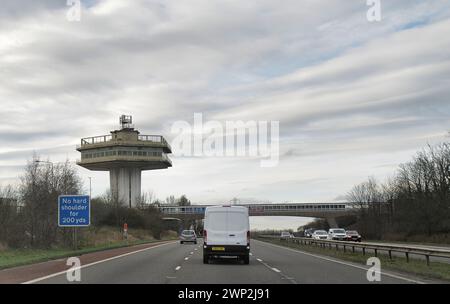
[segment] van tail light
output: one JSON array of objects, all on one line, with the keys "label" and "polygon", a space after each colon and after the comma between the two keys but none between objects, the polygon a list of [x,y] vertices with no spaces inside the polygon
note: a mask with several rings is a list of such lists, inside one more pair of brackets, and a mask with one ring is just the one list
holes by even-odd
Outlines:
[{"label": "van tail light", "polygon": [[206,245],[207,241],[207,231],[205,230],[203,232],[204,242]]},{"label": "van tail light", "polygon": [[247,231],[247,244],[251,243],[250,242],[250,231]]}]

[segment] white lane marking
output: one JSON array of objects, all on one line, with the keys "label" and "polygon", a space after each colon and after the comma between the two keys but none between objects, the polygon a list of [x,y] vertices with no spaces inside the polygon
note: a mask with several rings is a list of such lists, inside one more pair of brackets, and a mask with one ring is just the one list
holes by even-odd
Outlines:
[{"label": "white lane marking", "polygon": [[189,258],[190,257],[185,257],[184,260],[188,260]]},{"label": "white lane marking", "polygon": [[193,253],[194,252],[190,252],[191,256]]},{"label": "white lane marking", "polygon": [[253,254],[251,253],[248,254],[251,256],[253,256]]},{"label": "white lane marking", "polygon": [[199,249],[197,248],[193,249],[196,251]]},{"label": "white lane marking", "polygon": [[174,269],[177,271],[181,269],[181,266],[178,266]]},{"label": "white lane marking", "polygon": [[275,272],[279,273],[280,276],[285,279],[289,280],[291,283],[296,284],[298,283],[293,278],[289,277],[282,273],[279,269],[272,267],[268,264],[264,262],[260,259],[257,259],[258,261],[259,262],[267,268]]},{"label": "white lane marking", "polygon": [[[352,267],[366,271],[369,269],[364,267],[352,264],[337,260],[318,255],[313,254],[305,252],[300,250],[296,250],[289,248],[272,244],[256,240],[255,241],[269,245],[275,247],[302,254],[314,257],[320,259]],[[418,284],[426,284],[423,282],[418,280],[412,279],[407,278],[389,273],[383,272],[379,272],[383,275],[394,278],[399,279]]]},{"label": "white lane marking", "polygon": [[[157,248],[171,244],[175,244],[177,242],[170,242],[163,244],[154,246],[142,249],[124,254],[116,256],[102,260],[88,264],[75,268],[71,268],[70,270],[72,271],[81,269],[93,266],[102,263],[106,262],[120,258],[127,256],[145,251],[152,249]],[[67,273],[67,269],[63,271],[59,272],[45,276],[28,281],[27,281],[20,284],[31,284],[44,280],[61,275]]]}]

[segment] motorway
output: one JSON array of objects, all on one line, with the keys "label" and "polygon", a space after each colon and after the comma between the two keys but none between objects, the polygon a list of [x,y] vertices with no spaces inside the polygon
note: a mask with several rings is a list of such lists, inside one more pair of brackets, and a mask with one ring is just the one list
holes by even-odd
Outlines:
[{"label": "motorway", "polygon": [[[156,246],[129,254],[82,266],[81,273],[81,283],[130,283],[195,284],[199,283],[210,284],[239,284],[243,283],[266,284],[327,283],[351,283],[364,284],[371,283],[366,279],[367,267],[360,265],[302,252],[292,249],[252,240],[250,265],[242,265],[234,259],[217,260],[209,264],[202,264],[202,244],[186,244],[182,245],[177,242],[172,242]],[[401,284],[410,283],[422,283],[422,280],[400,274],[386,273],[382,270],[381,283]],[[55,283],[68,283],[65,272],[32,280],[28,283],[50,284]]]}]

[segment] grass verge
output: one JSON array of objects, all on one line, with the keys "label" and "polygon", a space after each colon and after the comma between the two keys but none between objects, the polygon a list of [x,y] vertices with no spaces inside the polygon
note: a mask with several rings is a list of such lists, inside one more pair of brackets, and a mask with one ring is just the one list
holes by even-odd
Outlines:
[{"label": "grass verge", "polygon": [[[382,268],[398,271],[419,276],[426,278],[450,281],[450,264],[432,261],[428,267],[424,260],[413,259],[411,257],[408,264],[406,258],[394,256],[391,261],[388,256],[383,254],[378,254],[378,258],[380,259]],[[366,265],[367,258],[371,256],[370,253],[364,256],[362,253],[343,252],[341,248],[339,252],[334,249],[323,248],[312,245],[305,245],[289,243],[275,239],[255,238],[258,240],[278,245],[301,250],[306,252],[315,253],[340,259],[361,264]]]},{"label": "grass verge", "polygon": [[0,251],[0,270],[20,266],[37,263],[63,258],[101,251],[137,245],[157,242],[170,240],[173,238],[166,238],[168,239],[154,240],[156,239],[147,240],[123,241],[88,247],[76,250],[57,248],[59,249],[24,249]]}]

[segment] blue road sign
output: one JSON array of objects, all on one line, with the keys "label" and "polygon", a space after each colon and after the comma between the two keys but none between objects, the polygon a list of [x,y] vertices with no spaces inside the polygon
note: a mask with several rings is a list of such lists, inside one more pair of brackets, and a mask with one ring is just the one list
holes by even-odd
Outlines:
[{"label": "blue road sign", "polygon": [[58,227],[85,227],[90,225],[90,196],[86,195],[62,195],[58,197]]}]

